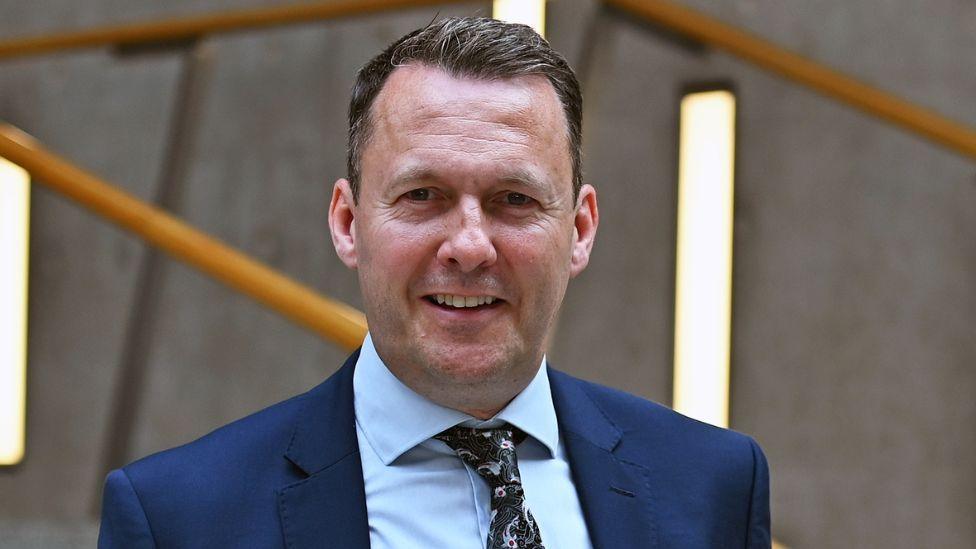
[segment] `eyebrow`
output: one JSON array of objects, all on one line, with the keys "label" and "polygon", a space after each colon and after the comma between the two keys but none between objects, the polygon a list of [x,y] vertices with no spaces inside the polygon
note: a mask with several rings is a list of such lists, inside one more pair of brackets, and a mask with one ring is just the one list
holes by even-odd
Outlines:
[{"label": "eyebrow", "polygon": [[[551,190],[550,186],[533,170],[526,169],[519,167],[512,167],[506,169],[497,180],[503,182],[509,182],[527,187],[541,194],[548,194]],[[402,169],[393,176],[390,188],[397,189],[416,181],[439,181],[443,179],[434,169],[419,165],[414,165]]]},{"label": "eyebrow", "polygon": [[547,184],[544,179],[540,178],[534,170],[530,170],[519,167],[512,167],[506,171],[500,179],[501,181],[512,182],[528,187],[541,194],[547,194],[551,192],[552,186]]},{"label": "eyebrow", "polygon": [[423,166],[413,165],[399,171],[393,176],[390,188],[396,189],[407,184],[420,180],[437,180],[439,179],[432,170]]}]

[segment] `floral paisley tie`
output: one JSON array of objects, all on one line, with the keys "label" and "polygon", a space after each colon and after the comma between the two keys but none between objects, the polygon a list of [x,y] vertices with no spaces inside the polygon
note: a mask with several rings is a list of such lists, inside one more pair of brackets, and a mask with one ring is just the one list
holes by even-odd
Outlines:
[{"label": "floral paisley tie", "polygon": [[487,549],[544,549],[538,526],[526,505],[515,452],[515,439],[525,435],[510,425],[506,424],[500,428],[490,429],[475,429],[455,426],[435,436],[454,450],[462,460],[475,469],[487,482],[491,491],[491,518],[489,528]]}]

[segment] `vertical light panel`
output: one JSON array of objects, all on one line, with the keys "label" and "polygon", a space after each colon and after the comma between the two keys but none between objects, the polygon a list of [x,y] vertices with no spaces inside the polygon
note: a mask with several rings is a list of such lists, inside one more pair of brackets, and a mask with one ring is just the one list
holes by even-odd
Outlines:
[{"label": "vertical light panel", "polygon": [[686,415],[722,427],[728,427],[729,403],[729,383],[734,165],[735,97],[730,91],[709,91],[689,94],[682,99],[680,111],[679,193],[678,202],[674,370],[674,409]]},{"label": "vertical light panel", "polygon": [[25,444],[27,301],[27,270],[29,206],[29,177],[25,170],[0,157],[0,465],[15,465],[23,459]]},{"label": "vertical light panel", "polygon": [[494,0],[493,5],[493,18],[503,21],[513,23],[519,23],[527,25],[531,27],[542,36],[545,36],[545,10],[546,4],[545,0]]}]

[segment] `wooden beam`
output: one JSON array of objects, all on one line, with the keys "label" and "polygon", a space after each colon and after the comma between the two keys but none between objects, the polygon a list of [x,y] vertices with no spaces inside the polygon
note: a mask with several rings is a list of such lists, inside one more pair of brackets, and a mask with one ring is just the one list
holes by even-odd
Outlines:
[{"label": "wooden beam", "polygon": [[86,30],[0,41],[0,59],[72,49],[174,42],[192,39],[214,34],[266,27],[369,14],[391,10],[470,2],[470,0],[333,0],[328,2],[271,7],[239,11],[232,11],[189,17],[150,22],[102,27]]},{"label": "wooden beam", "polygon": [[603,0],[605,4],[686,35],[701,42],[726,51],[766,69],[881,119],[918,134],[971,158],[976,158],[976,130],[953,121],[937,113],[923,108],[775,45],[708,16],[665,0]]},{"label": "wooden beam", "polygon": [[8,125],[0,125],[0,156],[26,169],[35,182],[42,183],[119,226],[136,234],[171,255],[264,304],[288,318],[349,350],[356,348],[361,344],[366,332],[366,320],[362,313],[348,305],[324,296],[194,228],[171,214],[144,202],[84,171],[41,147],[33,138]]}]

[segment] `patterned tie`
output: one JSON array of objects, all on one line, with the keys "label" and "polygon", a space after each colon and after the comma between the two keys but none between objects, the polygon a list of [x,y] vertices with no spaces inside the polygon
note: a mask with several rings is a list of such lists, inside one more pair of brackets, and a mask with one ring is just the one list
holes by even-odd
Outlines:
[{"label": "patterned tie", "polygon": [[544,549],[539,529],[531,513],[526,505],[515,452],[515,441],[525,435],[510,425],[506,424],[497,429],[477,429],[455,426],[435,436],[454,450],[462,460],[475,469],[487,482],[491,491],[491,519],[489,527],[487,549]]}]

